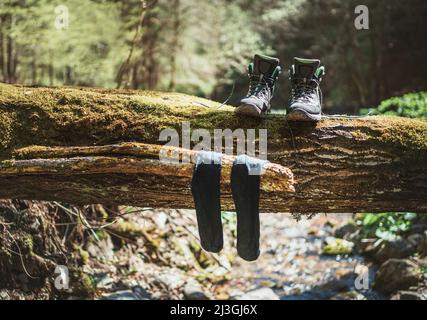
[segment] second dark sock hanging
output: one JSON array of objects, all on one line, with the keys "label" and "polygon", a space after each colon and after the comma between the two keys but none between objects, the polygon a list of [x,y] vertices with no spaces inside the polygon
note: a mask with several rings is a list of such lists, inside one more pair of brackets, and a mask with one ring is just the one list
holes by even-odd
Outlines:
[{"label": "second dark sock hanging", "polygon": [[237,217],[237,250],[240,257],[248,261],[255,261],[259,256],[260,252],[259,247],[260,231],[259,208],[260,186],[260,177],[263,166],[267,161],[257,159],[242,155],[237,158],[233,164],[231,176],[231,183],[233,198],[235,205]]}]

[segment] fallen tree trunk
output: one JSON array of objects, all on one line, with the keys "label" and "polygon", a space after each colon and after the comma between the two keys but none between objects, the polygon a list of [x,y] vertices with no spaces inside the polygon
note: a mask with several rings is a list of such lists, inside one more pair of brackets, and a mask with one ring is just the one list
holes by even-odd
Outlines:
[{"label": "fallen tree trunk", "polygon": [[[166,165],[158,161],[159,134],[162,129],[173,128],[180,130],[182,121],[190,121],[191,128],[222,129],[268,129],[268,158],[273,164],[262,177],[260,208],[266,212],[294,212],[299,213],[334,212],[427,211],[427,125],[425,121],[388,117],[372,117],[360,119],[327,119],[316,124],[288,123],[279,115],[260,120],[235,116],[230,108],[208,100],[179,94],[135,91],[67,88],[63,89],[18,87],[0,84],[0,198],[11,198],[64,201],[77,204],[95,203],[178,208],[190,208],[194,207],[190,191],[191,165]],[[229,185],[229,165],[225,165],[222,181],[223,210],[233,210]]]},{"label": "fallen tree trunk", "polygon": [[[125,144],[87,147],[43,147],[18,149],[14,154],[19,160],[0,163],[0,180],[7,181],[8,189],[7,197],[25,198],[34,191],[38,194],[49,195],[49,198],[75,203],[96,203],[101,202],[105,204],[133,204],[151,207],[193,207],[192,199],[188,195],[192,177],[193,167],[192,163],[184,164],[167,164],[158,160],[160,146],[137,143],[123,143]],[[277,164],[267,163],[261,181],[260,188],[266,199],[277,193],[291,193],[295,192],[293,176],[291,170]],[[235,157],[224,155],[222,163],[221,188],[225,207],[232,208],[230,189],[230,182],[231,166]],[[176,150],[191,156],[195,156],[196,152],[173,148],[166,148],[171,152]]]}]

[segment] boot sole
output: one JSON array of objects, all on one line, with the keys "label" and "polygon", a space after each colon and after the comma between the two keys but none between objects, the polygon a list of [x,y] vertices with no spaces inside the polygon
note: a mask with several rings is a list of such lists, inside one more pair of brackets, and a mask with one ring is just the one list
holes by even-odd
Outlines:
[{"label": "boot sole", "polygon": [[321,120],[321,114],[316,115],[314,114],[310,114],[302,110],[296,110],[286,115],[286,119],[290,121],[301,121],[312,122],[316,122]]},{"label": "boot sole", "polygon": [[261,118],[265,117],[265,116],[259,108],[253,105],[245,104],[241,105],[236,109],[236,114],[254,117]]}]

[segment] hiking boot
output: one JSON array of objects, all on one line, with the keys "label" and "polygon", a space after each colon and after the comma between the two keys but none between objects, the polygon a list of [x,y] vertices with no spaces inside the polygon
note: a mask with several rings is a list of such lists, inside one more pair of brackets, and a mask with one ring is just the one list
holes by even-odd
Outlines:
[{"label": "hiking boot", "polygon": [[294,63],[291,67],[290,71],[291,89],[291,94],[290,103],[287,109],[286,119],[293,121],[319,121],[321,117],[322,93],[320,89],[320,83],[325,72],[325,68],[320,65],[320,60],[308,59],[294,58]]},{"label": "hiking boot", "polygon": [[271,106],[269,101],[272,99],[276,81],[281,71],[279,59],[261,55],[255,55],[253,63],[249,64],[248,68],[249,84],[249,89],[247,94],[240,102],[240,104],[235,113],[258,117],[264,117],[269,111]]}]

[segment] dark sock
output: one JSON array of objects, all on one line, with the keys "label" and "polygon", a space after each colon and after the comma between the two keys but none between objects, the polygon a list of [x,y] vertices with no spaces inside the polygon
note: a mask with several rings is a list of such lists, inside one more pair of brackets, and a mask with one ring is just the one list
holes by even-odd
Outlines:
[{"label": "dark sock", "polygon": [[261,160],[243,155],[237,158],[233,164],[231,176],[231,184],[233,197],[236,209],[237,219],[237,250],[240,257],[248,261],[253,261],[257,259],[260,253],[259,246],[260,231],[259,208],[260,184],[260,176],[262,168],[266,161]]},{"label": "dark sock", "polygon": [[223,234],[221,217],[220,194],[221,158],[221,154],[210,152],[200,151],[198,154],[195,168],[193,174],[191,190],[194,198],[199,234],[202,248],[207,251],[217,253],[221,251],[223,247]]}]

